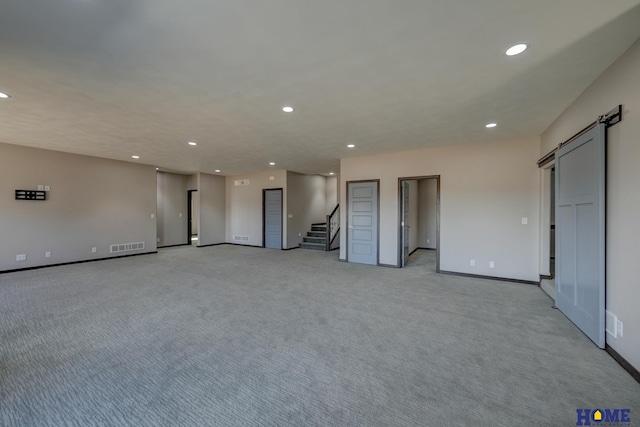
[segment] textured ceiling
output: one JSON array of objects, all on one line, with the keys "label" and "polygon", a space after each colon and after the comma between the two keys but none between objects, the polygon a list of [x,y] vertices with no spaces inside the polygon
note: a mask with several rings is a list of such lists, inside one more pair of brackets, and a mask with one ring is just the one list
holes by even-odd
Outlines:
[{"label": "textured ceiling", "polygon": [[[640,36],[640,0],[492,0],[480,1],[388,0],[315,1],[271,0],[1,0],[0,5],[0,89],[13,97],[0,101],[0,142],[130,161],[132,153],[140,156],[139,162],[183,172],[222,170],[223,175],[266,170],[270,161],[276,162],[275,168],[314,174],[338,170],[341,157],[414,149],[422,147],[539,135],[575,98]],[[505,49],[516,42],[528,42],[531,48],[517,58],[504,56]],[[287,115],[280,110],[283,105],[293,105],[297,111]],[[495,121],[499,127],[485,130],[484,124]],[[188,147],[187,141],[198,141],[198,147]]]}]

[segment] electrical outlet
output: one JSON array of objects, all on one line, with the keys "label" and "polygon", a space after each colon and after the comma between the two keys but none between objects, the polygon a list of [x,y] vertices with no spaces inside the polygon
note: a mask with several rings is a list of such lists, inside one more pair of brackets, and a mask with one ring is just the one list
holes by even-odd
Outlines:
[{"label": "electrical outlet", "polygon": [[622,322],[619,320],[617,320],[617,335],[621,337],[623,337],[623,322]]},{"label": "electrical outlet", "polygon": [[179,217],[182,218],[182,213],[179,213]]},{"label": "electrical outlet", "polygon": [[51,257],[51,253],[52,252],[48,251],[46,252],[45,253],[45,258],[49,258]]},{"label": "electrical outlet", "polygon": [[27,259],[27,255],[25,254],[17,254],[16,257],[16,261],[26,261]]},{"label": "electrical outlet", "polygon": [[157,243],[160,243],[160,240],[162,239],[158,238],[157,239]]},{"label": "electrical outlet", "polygon": [[430,239],[428,239],[426,241],[428,245],[430,243]]},{"label": "electrical outlet", "polygon": [[494,269],[495,268],[495,264],[494,261],[490,261],[489,263],[489,267],[490,269]]},{"label": "electrical outlet", "polygon": [[470,262],[470,266],[474,267],[476,266],[476,262],[475,259],[471,259]]},{"label": "electrical outlet", "polygon": [[97,251],[97,247],[92,247],[92,253],[96,253]]},{"label": "electrical outlet", "polygon": [[155,213],[151,213],[150,216],[153,220],[155,217]]}]

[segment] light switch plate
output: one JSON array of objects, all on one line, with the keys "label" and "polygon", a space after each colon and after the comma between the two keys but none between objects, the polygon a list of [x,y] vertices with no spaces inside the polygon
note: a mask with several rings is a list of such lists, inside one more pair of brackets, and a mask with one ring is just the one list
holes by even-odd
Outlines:
[{"label": "light switch plate", "polygon": [[44,191],[50,191],[51,189],[52,188],[48,185],[45,185],[44,187]]},{"label": "light switch plate", "polygon": [[526,217],[522,217],[522,225],[527,225],[528,223],[528,218]]}]

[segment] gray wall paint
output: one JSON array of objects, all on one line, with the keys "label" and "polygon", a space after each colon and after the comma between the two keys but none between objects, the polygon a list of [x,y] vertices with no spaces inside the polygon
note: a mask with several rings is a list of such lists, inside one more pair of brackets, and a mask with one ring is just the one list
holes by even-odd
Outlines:
[{"label": "gray wall paint", "polygon": [[419,187],[419,216],[418,245],[422,248],[437,249],[437,179],[422,179],[418,181]]},{"label": "gray wall paint", "polygon": [[222,176],[200,173],[199,178],[198,193],[199,205],[199,236],[198,245],[201,246],[221,243],[225,242],[226,218],[226,179]]},{"label": "gray wall paint", "polygon": [[640,299],[640,288],[638,281],[640,270],[638,263],[632,261],[632,256],[640,252],[640,240],[638,236],[636,223],[640,206],[640,169],[637,164],[640,157],[640,87],[637,80],[640,75],[640,39],[590,86],[542,135],[540,155],[546,153],[591,122],[599,115],[605,113],[617,104],[623,104],[623,120],[608,130],[607,155],[607,217],[606,224],[607,256],[606,260],[607,274],[606,308],[624,323],[624,336],[615,338],[607,333],[607,343],[638,369],[640,369],[640,311],[637,306]]},{"label": "gray wall paint", "polygon": [[187,189],[190,190],[198,190],[199,174],[192,174],[188,176],[187,185]]},{"label": "gray wall paint", "polygon": [[[288,238],[286,242],[286,248],[293,248],[298,246],[302,239],[310,229],[312,223],[326,222],[327,192],[327,178],[317,175],[303,175],[288,171],[287,176],[287,215],[285,219],[288,224]],[[287,217],[292,215],[292,219]]]},{"label": "gray wall paint", "polygon": [[[272,188],[283,188],[283,218],[287,217],[287,170],[271,170],[259,173],[231,176],[226,177],[226,241],[231,243],[262,246],[263,229],[262,220],[262,190]],[[234,180],[250,179],[250,186],[234,186]],[[283,223],[283,243],[287,244],[287,221]],[[248,241],[239,241],[233,240],[233,235],[246,236],[250,237]],[[275,178],[271,181],[269,177]]]},{"label": "gray wall paint", "polygon": [[167,246],[178,245],[187,243],[187,224],[188,220],[187,203],[187,183],[188,177],[184,175],[165,172],[157,172],[157,236],[159,240],[158,246]]},{"label": "gray wall paint", "polygon": [[[154,167],[131,163],[5,144],[0,145],[0,271],[92,259],[111,257],[109,249],[111,244],[145,242],[145,249],[129,253],[152,252],[156,250],[156,219],[151,217],[156,214],[156,172]],[[19,189],[37,190],[37,185],[49,185],[51,189],[47,201],[14,201],[14,190]],[[27,254],[27,261],[16,262],[16,254]],[[51,257],[45,258],[46,251],[51,252]],[[96,253],[91,252],[92,247],[98,248]]]},{"label": "gray wall paint", "polygon": [[326,178],[326,214],[330,214],[332,212],[339,200],[338,192],[339,186],[339,180],[338,176],[330,176]]},{"label": "gray wall paint", "polygon": [[[192,192],[192,234],[199,234],[199,214],[200,210],[199,201],[199,192]],[[193,174],[188,176],[187,183],[187,190],[198,190],[199,182],[199,174]]]},{"label": "gray wall paint", "polygon": [[[345,158],[341,160],[340,190],[346,189],[346,181],[380,179],[380,263],[397,265],[398,256],[398,177],[441,175],[441,241],[440,254],[441,270],[536,281],[539,280],[538,264],[539,252],[538,230],[539,206],[539,173],[536,162],[539,157],[539,137],[524,139],[432,148],[364,157]],[[341,235],[341,259],[346,257],[345,235]],[[341,215],[341,228],[346,228],[346,215]],[[521,217],[528,217],[528,225],[521,225]],[[469,259],[476,259],[476,267],[470,267]],[[341,205],[346,203],[344,190],[341,196]],[[489,269],[489,261],[495,261],[495,269]]]}]

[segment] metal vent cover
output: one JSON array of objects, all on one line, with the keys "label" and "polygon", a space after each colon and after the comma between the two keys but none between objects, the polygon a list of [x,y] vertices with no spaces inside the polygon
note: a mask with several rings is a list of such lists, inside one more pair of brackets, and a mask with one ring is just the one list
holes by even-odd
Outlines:
[{"label": "metal vent cover", "polygon": [[145,242],[136,242],[134,243],[115,244],[110,246],[110,253],[130,252],[133,251],[141,250],[145,249]]}]

